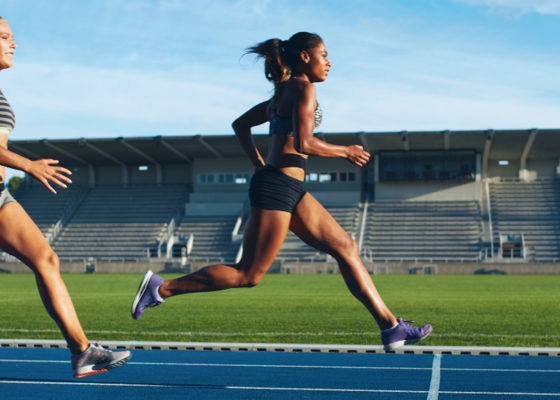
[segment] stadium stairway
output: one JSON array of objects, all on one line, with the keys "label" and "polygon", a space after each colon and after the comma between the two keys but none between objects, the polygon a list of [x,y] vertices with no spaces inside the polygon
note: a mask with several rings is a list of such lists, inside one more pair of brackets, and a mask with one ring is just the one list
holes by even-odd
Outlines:
[{"label": "stadium stairway", "polygon": [[373,259],[418,259],[422,260],[441,259],[479,259],[483,245],[482,240],[482,219],[479,201],[446,201],[428,202],[406,201],[377,201],[368,208],[368,212],[362,249],[362,256]]},{"label": "stadium stairway", "polygon": [[112,187],[100,187],[91,189],[87,197],[55,241],[53,248],[62,260],[81,259],[92,257],[99,259],[120,259],[124,260],[151,257],[156,257],[158,253],[158,245],[167,232],[170,221],[181,213],[188,194],[187,186],[171,185],[159,187],[154,186]]},{"label": "stadium stairway", "polygon": [[493,231],[495,243],[499,244],[499,233],[523,233],[525,242],[526,258],[532,261],[549,262],[560,260],[560,181],[520,182],[496,182],[490,183],[490,189]]},{"label": "stadium stairway", "polygon": [[184,216],[180,226],[176,230],[176,234],[180,236],[189,237],[192,233],[193,237],[193,247],[189,257],[190,261],[204,260],[209,261],[217,261],[229,263],[234,263],[240,246],[239,242],[232,242],[232,233],[238,217],[236,216]]},{"label": "stadium stairway", "polygon": [[[309,246],[299,239],[293,232],[289,231],[278,255],[276,259],[297,260],[325,260],[327,255]],[[360,211],[359,207],[326,207],[327,211],[331,214],[343,229],[352,237],[357,239]]]},{"label": "stadium stairway", "polygon": [[29,186],[24,183],[14,194],[14,198],[19,202],[46,237],[52,236],[56,224],[62,219],[71,217],[73,212],[87,194],[89,188],[77,185],[71,185],[66,189],[56,187],[57,195],[53,194],[43,186]]}]

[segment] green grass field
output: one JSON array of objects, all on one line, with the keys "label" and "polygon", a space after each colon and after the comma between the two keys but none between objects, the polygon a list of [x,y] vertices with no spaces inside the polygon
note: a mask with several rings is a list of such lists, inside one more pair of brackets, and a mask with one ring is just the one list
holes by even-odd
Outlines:
[{"label": "green grass field", "polygon": [[[91,340],[191,341],[346,344],[380,344],[380,335],[376,325],[363,306],[350,295],[340,275],[267,275],[258,287],[211,293],[185,295],[169,299],[162,307],[148,309],[140,321],[134,321],[130,315],[130,306],[142,275],[107,274],[91,275],[65,274],[64,278],[86,332]],[[428,345],[560,347],[560,276],[432,276],[388,275],[374,277],[379,291],[395,315],[414,320],[419,324],[431,323],[434,327],[432,335],[422,343]],[[32,274],[1,274],[0,279],[0,338],[38,338],[63,339],[41,304]]]}]

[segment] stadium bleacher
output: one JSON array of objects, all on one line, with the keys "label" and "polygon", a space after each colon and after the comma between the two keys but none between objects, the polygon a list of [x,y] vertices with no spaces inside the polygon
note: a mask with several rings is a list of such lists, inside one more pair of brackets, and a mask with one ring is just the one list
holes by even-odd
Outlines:
[{"label": "stadium bleacher", "polygon": [[[478,131],[322,133],[327,142],[344,146],[362,144],[372,155],[371,162],[359,170],[342,159],[310,158],[304,188],[322,202],[347,233],[359,243],[364,261],[384,261],[404,264],[415,261],[508,263],[560,262],[560,129],[529,130]],[[193,260],[196,268],[205,261],[235,262],[238,256],[248,207],[246,201],[249,178],[254,170],[234,135],[194,135],[194,136],[50,140],[49,149],[60,149],[60,163],[73,170],[73,185],[54,196],[38,183],[27,180],[13,194],[39,226],[62,261],[77,261],[92,257],[100,260],[153,261],[185,267]],[[276,259],[294,264],[328,261],[327,255],[308,246],[290,231]],[[37,140],[10,141],[10,149],[24,156],[44,153],[45,142]],[[269,136],[256,134],[252,137],[265,158]],[[0,262],[10,258],[0,253]],[[468,178],[460,174],[468,170]]]},{"label": "stadium bleacher", "polygon": [[438,202],[402,201],[378,201],[369,207],[363,242],[362,253],[371,259],[458,259],[465,258],[473,260],[480,258],[480,253],[482,249],[482,218],[479,203],[474,201],[444,201]]},{"label": "stadium bleacher", "polygon": [[[285,241],[277,257],[278,259],[297,260],[312,260],[323,261],[327,258],[326,254],[315,249],[302,242],[293,232],[289,231]],[[327,211],[331,214],[340,225],[351,237],[355,237],[357,234],[360,212],[359,207],[326,207]]]},{"label": "stadium bleacher", "polygon": [[177,235],[187,237],[192,234],[193,236],[193,244],[192,251],[189,255],[189,260],[194,261],[198,260],[215,261],[219,261],[229,263],[234,263],[239,249],[240,243],[232,242],[232,232],[237,220],[237,216],[184,216],[180,226],[176,230]]},{"label": "stadium bleacher", "polygon": [[522,233],[525,240],[525,254],[528,259],[539,262],[549,262],[560,259],[560,182],[556,180],[549,181],[525,182],[511,181],[490,183],[490,191],[494,241],[499,242],[499,233]]},{"label": "stadium bleacher", "polygon": [[53,247],[61,259],[78,259],[93,257],[101,259],[122,258],[142,258],[158,256],[158,247],[167,231],[168,225],[173,218],[181,213],[187,194],[186,186],[140,186],[138,187],[102,187],[91,189],[88,195],[67,225],[55,240]]},{"label": "stadium bleacher", "polygon": [[22,185],[15,194],[15,198],[22,206],[47,238],[53,237],[55,227],[59,221],[70,218],[75,210],[81,203],[88,192],[88,187],[77,185],[71,185],[66,189],[57,188],[57,194],[55,195],[42,186],[36,186]]}]

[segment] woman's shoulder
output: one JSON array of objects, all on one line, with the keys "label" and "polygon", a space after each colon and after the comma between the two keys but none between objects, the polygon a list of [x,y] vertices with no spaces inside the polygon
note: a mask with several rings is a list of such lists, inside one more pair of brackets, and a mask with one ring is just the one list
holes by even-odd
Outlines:
[{"label": "woman's shoulder", "polygon": [[315,100],[316,93],[316,89],[313,83],[306,81],[298,79],[291,79],[288,83],[285,89],[287,89],[286,92],[289,93],[294,100],[310,98]]}]

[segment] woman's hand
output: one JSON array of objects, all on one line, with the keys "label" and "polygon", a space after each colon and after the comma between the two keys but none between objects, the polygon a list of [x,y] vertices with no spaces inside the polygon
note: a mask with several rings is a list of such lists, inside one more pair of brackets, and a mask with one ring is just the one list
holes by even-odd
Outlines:
[{"label": "woman's hand", "polygon": [[52,193],[56,194],[56,192],[48,182],[52,182],[66,189],[67,187],[62,181],[69,183],[73,183],[70,179],[62,174],[71,175],[71,172],[65,168],[57,166],[52,166],[52,164],[58,164],[59,160],[47,159],[40,159],[42,160],[31,161],[25,172],[29,174],[34,178],[46,186]]},{"label": "woman's hand", "polygon": [[357,145],[353,145],[346,148],[347,158],[349,162],[358,166],[362,167],[367,164],[370,158],[370,154],[364,150],[362,146]]},{"label": "woman's hand", "polygon": [[264,163],[263,165],[259,165],[254,168],[254,172],[255,174],[261,170],[265,167]]}]

